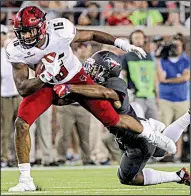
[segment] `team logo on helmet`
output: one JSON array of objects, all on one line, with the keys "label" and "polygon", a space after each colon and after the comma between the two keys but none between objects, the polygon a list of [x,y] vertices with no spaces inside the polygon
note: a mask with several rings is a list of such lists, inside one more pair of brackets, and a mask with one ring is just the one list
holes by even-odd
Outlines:
[{"label": "team logo on helmet", "polygon": [[107,62],[110,70],[113,70],[116,66],[120,66],[120,63],[116,62],[116,61],[109,57],[105,57],[107,58],[104,58],[104,62]]}]

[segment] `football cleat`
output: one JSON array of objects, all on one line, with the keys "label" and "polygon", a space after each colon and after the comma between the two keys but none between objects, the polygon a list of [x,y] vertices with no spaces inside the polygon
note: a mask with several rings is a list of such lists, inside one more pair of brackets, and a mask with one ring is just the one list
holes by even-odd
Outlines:
[{"label": "football cleat", "polygon": [[[160,130],[162,130],[161,127],[159,131],[154,131],[155,127],[153,126],[151,126],[150,119],[149,120],[143,121],[141,121],[141,123],[146,131],[147,131],[147,134],[143,135],[140,134],[139,137],[143,137],[144,138],[150,143],[166,151],[170,154],[175,154],[176,152],[176,146],[172,139],[171,139],[166,136],[162,134],[161,134]],[[164,126],[159,126],[162,127]]]},{"label": "football cleat", "polygon": [[174,140],[172,140],[159,132],[155,131],[157,132],[153,131],[149,136],[147,139],[148,142],[151,143],[156,146],[166,151],[170,154],[175,154],[176,152],[176,146],[174,142],[172,141]]},{"label": "football cleat", "polygon": [[17,192],[32,191],[36,191],[36,187],[33,181],[33,178],[29,177],[31,178],[24,178],[22,176],[19,180],[19,183],[15,186],[8,189],[8,192]]},{"label": "football cleat", "polygon": [[176,173],[181,179],[182,180],[176,183],[184,184],[188,186],[190,186],[190,177],[189,173],[186,169],[186,168],[183,167],[180,171],[176,172]]}]

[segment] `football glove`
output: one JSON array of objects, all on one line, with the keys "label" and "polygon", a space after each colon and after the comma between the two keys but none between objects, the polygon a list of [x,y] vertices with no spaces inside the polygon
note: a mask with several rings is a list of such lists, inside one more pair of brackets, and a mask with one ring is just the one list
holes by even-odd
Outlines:
[{"label": "football glove", "polygon": [[45,83],[50,82],[48,81],[52,80],[52,78],[58,74],[59,74],[61,68],[60,63],[58,60],[58,56],[57,54],[53,62],[49,63],[49,61],[48,63],[44,57],[42,60],[43,65],[44,63],[45,69],[39,76],[40,79]]},{"label": "football glove", "polygon": [[139,58],[142,59],[142,57],[145,58],[147,54],[146,53],[143,49],[134,45],[129,44],[128,42],[119,38],[117,38],[114,43],[115,46],[127,52],[133,52],[138,55]]},{"label": "football glove", "polygon": [[65,97],[66,96],[72,92],[70,88],[70,84],[57,84],[59,85],[55,85],[54,88],[53,88],[57,95],[61,98]]}]

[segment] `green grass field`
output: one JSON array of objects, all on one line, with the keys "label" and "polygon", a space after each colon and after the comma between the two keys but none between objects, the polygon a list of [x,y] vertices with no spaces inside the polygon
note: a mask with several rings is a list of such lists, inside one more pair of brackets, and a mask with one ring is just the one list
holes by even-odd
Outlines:
[{"label": "green grass field", "polygon": [[[22,193],[22,195],[33,194],[36,195],[190,195],[189,187],[181,184],[173,183],[169,183],[151,186],[129,186],[120,184],[116,175],[117,167],[69,167],[51,168],[47,168],[39,167],[37,168],[33,168],[32,175],[36,184],[40,187],[41,190],[33,192],[26,192]],[[4,195],[21,195],[20,193],[8,193],[7,191],[9,187],[14,186],[18,182],[19,172],[15,170],[7,170],[1,172],[1,194]],[[167,171],[177,171],[182,167],[174,166],[166,166],[163,164],[162,166],[156,165],[151,165],[147,166],[160,170]]]}]

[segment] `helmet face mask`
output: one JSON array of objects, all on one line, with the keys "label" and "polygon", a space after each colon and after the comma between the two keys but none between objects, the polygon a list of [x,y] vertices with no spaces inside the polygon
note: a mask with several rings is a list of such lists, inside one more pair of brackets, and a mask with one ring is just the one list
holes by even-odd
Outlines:
[{"label": "helmet face mask", "polygon": [[[34,46],[38,43],[38,39],[39,35],[38,36],[37,29],[35,28],[30,28],[26,29],[21,29],[23,30],[18,29],[14,29],[14,31],[18,40],[19,40],[20,44],[25,48],[30,48]],[[26,37],[27,34],[31,35]]]},{"label": "helmet face mask", "polygon": [[103,84],[108,78],[113,77],[118,77],[120,73],[121,69],[121,64],[119,58],[115,54],[108,51],[99,51],[92,55],[92,57],[87,59],[84,65],[84,68],[86,72],[95,82],[99,84]]},{"label": "helmet face mask", "polygon": [[102,65],[96,64],[96,63],[94,59],[92,58],[88,58],[85,63],[84,66],[84,68],[86,72],[92,79],[93,80],[97,83],[102,84],[104,82],[105,82],[106,77],[110,74],[108,72]]},{"label": "helmet face mask", "polygon": [[14,25],[13,29],[18,40],[23,48],[28,49],[33,47],[39,43],[42,40],[46,33],[46,29],[45,14],[38,8],[34,6],[30,6],[20,10],[16,15],[16,16],[14,20]]}]

